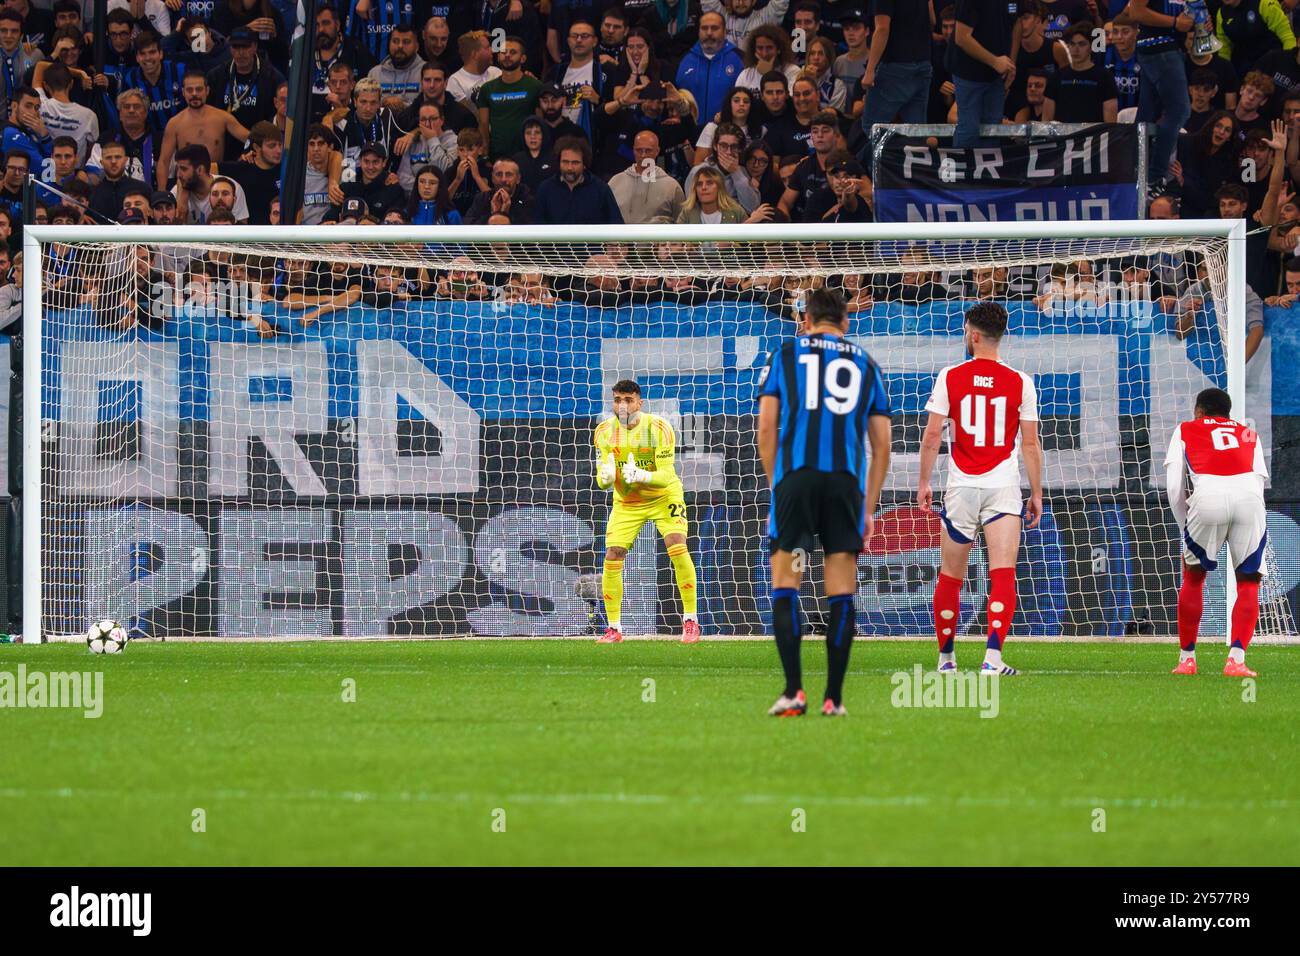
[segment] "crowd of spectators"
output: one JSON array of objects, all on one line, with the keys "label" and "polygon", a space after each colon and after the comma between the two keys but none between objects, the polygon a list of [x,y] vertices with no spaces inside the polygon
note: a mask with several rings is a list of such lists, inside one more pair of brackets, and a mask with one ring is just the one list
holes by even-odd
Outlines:
[{"label": "crowd of spectators", "polygon": [[[1260,230],[1250,241],[1250,286],[1263,299],[1286,306],[1295,300],[1284,264],[1296,254],[1294,186],[1300,181],[1300,56],[1292,26],[1297,0],[1207,0],[1220,50],[1205,53],[1184,0],[355,0],[318,7],[308,116],[305,186],[300,223],[533,224],[562,227],[623,223],[867,222],[873,218],[868,133],[877,122],[954,123],[956,145],[982,143],[981,125],[1032,121],[1152,123],[1152,216],[1242,216]],[[106,23],[94,24],[92,0],[11,0],[0,11],[0,109],[5,110],[0,226],[15,252],[21,232],[23,184],[29,173],[40,179],[34,221],[278,224],[290,43],[298,8],[292,0],[108,0]],[[855,304],[954,292],[901,276],[845,278]],[[450,274],[425,278],[422,287],[469,295],[482,280]],[[544,299],[559,292],[537,278],[506,277],[512,295]],[[1078,277],[1036,274],[1024,296],[1037,300]],[[970,272],[960,277],[964,289],[999,289],[996,277]],[[349,303],[347,286],[312,307]],[[106,51],[97,67],[93,36],[102,29]]]}]

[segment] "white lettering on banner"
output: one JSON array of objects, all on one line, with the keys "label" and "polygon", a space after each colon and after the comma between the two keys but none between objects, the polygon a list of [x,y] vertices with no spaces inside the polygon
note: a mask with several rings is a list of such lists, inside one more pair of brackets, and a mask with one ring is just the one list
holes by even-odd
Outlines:
[{"label": "white lettering on banner", "polygon": [[327,635],[333,633],[330,595],[318,596],[318,580],[326,554],[330,531],[328,511],[313,509],[266,509],[222,511],[220,525],[221,600],[219,606],[219,634],[230,636],[283,635]]},{"label": "white lettering on banner", "polygon": [[[343,635],[366,636],[387,634],[389,618],[437,600],[459,589],[471,556],[467,540],[455,522],[442,514],[404,510],[391,512],[373,511],[345,513],[340,520],[343,578]],[[406,573],[393,576],[389,551],[397,546],[412,549],[416,565]]]},{"label": "white lettering on banner", "polygon": [[1026,176],[1031,179],[1038,178],[1055,178],[1057,173],[1053,168],[1038,168],[1039,156],[1048,149],[1047,147],[1031,145],[1029,149],[1029,155]]},{"label": "white lettering on banner", "polygon": [[1003,161],[1003,154],[1001,149],[995,148],[976,148],[972,150],[975,160],[975,164],[971,177],[972,181],[978,180],[982,177],[992,179],[1001,179],[1000,172]]},{"label": "white lettering on banner", "polygon": [[[587,622],[587,604],[575,591],[578,572],[562,564],[540,561],[525,555],[525,546],[544,539],[555,552],[566,553],[589,547],[594,539],[591,526],[573,515],[558,509],[524,507],[501,513],[484,524],[475,538],[475,560],[480,568],[493,568],[493,556],[498,550],[506,557],[502,569],[492,575],[493,582],[511,593],[543,599],[554,608],[545,618],[556,633],[580,633]],[[495,635],[527,634],[542,617],[514,611],[503,603],[494,603],[468,612],[467,616],[477,633]]]},{"label": "white lettering on banner", "polygon": [[85,617],[90,620],[105,619],[128,622],[138,615],[165,605],[192,592],[207,573],[209,550],[207,533],[191,516],[136,503],[120,509],[86,511],[84,544]]},{"label": "white lettering on banner", "polygon": [[[59,393],[61,470],[57,486],[61,494],[139,498],[176,496],[178,492],[179,349],[176,343],[111,343],[65,342],[60,349]],[[109,461],[96,455],[99,423],[126,422],[138,421],[139,454]],[[126,401],[129,394],[138,394],[138,404]]]},{"label": "white lettering on banner", "polygon": [[[359,479],[359,491],[361,495],[471,493],[480,490],[480,443],[481,417],[465,400],[399,343],[386,340],[357,342],[357,364],[360,417],[357,432]],[[399,456],[397,402],[399,395],[439,430],[441,439],[438,456]]]},{"label": "white lettering on banner", "polygon": [[[539,547],[559,555],[590,548],[597,538],[593,526],[562,507],[509,507],[485,522],[474,535],[462,529],[453,517],[421,509],[336,511],[319,508],[225,508],[213,523],[211,541],[219,553],[212,601],[220,635],[284,636],[330,634],[333,614],[340,610],[345,636],[387,635],[390,619],[452,594],[473,591],[475,578],[487,581],[494,591],[533,600],[537,613],[526,613],[475,598],[467,617],[475,633],[494,635],[575,635],[589,628],[588,604],[575,590],[579,572],[564,564],[534,558]],[[87,509],[86,613],[107,607],[125,623],[191,594],[208,574],[209,537],[192,517],[155,508]],[[632,634],[654,630],[658,603],[655,528],[648,523],[623,569],[629,610],[623,624]],[[153,555],[146,584],[136,587],[130,554],[146,547]],[[325,574],[336,521],[342,582]],[[392,548],[410,548],[413,567],[395,575]]]},{"label": "white lettering on banner", "polygon": [[[1000,216],[998,205],[967,202],[906,202],[906,222],[960,222],[1108,220],[1112,218],[1110,198],[1102,197],[1091,197],[1086,199],[1057,201],[1032,200],[1016,201],[1010,215]],[[1026,190],[1026,195],[1032,195],[1032,190]]]},{"label": "white lettering on banner", "polygon": [[[924,172],[933,172],[946,162],[956,181],[973,182],[983,179],[1002,181],[1008,156],[1028,155],[1023,178],[1034,180],[1062,178],[1082,174],[1106,174],[1110,172],[1111,133],[1107,131],[1096,136],[1064,137],[1053,142],[1009,147],[982,147],[966,150],[945,146],[907,145],[902,146],[902,178],[911,180]],[[969,166],[965,160],[969,158],[974,160]]]},{"label": "white lettering on banner", "polygon": [[1082,174],[1092,174],[1092,137],[1085,137],[1076,147],[1076,142],[1072,140],[1066,140],[1064,144],[1063,159],[1063,173],[1068,176],[1074,171],[1073,167],[1076,162],[1082,162]]},{"label": "white lettering on banner", "polygon": [[[1052,337],[1050,349],[1042,346],[1042,337],[1009,337],[1003,341],[1002,360],[1028,374],[1078,374],[1078,406],[1087,413],[1079,416],[1078,448],[1057,449],[1044,456],[1044,486],[1053,491],[1118,487],[1122,476],[1119,422],[1119,377],[1118,338],[1105,335],[1064,335]],[[938,373],[941,368],[959,360],[960,340],[954,336],[873,336],[866,345],[887,379],[891,373]],[[919,462],[919,450],[913,453],[894,452],[884,488],[909,494]],[[939,458],[936,485],[941,488],[947,477],[948,454]]]},{"label": "white lettering on banner", "polygon": [[923,146],[904,146],[903,175],[905,179],[914,179],[914,167],[920,167],[933,168],[933,157],[930,149]]},{"label": "white lettering on banner", "polygon": [[[213,343],[210,351],[212,408],[221,412],[210,422],[210,452],[209,489],[213,495],[240,496],[249,492],[249,439],[259,438],[296,495],[326,495],[326,488],[296,441],[296,435],[326,432],[328,425],[328,362],[324,343],[309,342],[269,349],[259,344]],[[281,383],[288,386],[287,397]]]}]

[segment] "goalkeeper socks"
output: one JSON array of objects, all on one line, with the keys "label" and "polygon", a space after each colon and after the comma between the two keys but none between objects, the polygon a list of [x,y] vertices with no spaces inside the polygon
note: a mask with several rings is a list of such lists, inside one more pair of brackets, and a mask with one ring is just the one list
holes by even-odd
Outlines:
[{"label": "goalkeeper socks", "polygon": [[1231,648],[1228,656],[1239,663],[1244,661],[1245,651],[1253,637],[1259,615],[1259,581],[1239,581],[1231,617]]},{"label": "goalkeeper socks", "polygon": [[623,585],[622,572],[624,563],[623,559],[611,559],[607,558],[604,564],[602,580],[602,589],[607,622],[609,627],[620,630],[621,620],[621,609],[623,594]]},{"label": "goalkeeper socks", "polygon": [[668,547],[667,552],[673,565],[676,582],[682,602],[684,620],[695,620],[697,607],[696,571],[693,561],[685,544]]},{"label": "goalkeeper socks", "polygon": [[772,612],[774,636],[786,680],[784,695],[792,698],[802,687],[800,653],[801,629],[798,602],[798,590],[791,588],[780,588],[772,591]]},{"label": "goalkeeper socks", "polygon": [[847,670],[855,629],[855,608],[853,594],[829,597],[830,612],[826,640],[828,674],[825,697],[833,701],[836,706],[841,704],[843,683]]},{"label": "goalkeeper socks", "polygon": [[1178,597],[1177,624],[1182,658],[1194,655],[1203,609],[1203,588],[1206,578],[1206,573],[1202,567],[1185,566]]},{"label": "goalkeeper socks", "polygon": [[988,607],[988,623],[989,629],[987,647],[1000,652],[1007,637],[1016,606],[1015,568],[994,568],[990,572],[990,589]]},{"label": "goalkeeper socks", "polygon": [[954,654],[955,630],[960,609],[960,598],[961,580],[940,572],[936,584],[933,602],[935,631],[941,654]]}]

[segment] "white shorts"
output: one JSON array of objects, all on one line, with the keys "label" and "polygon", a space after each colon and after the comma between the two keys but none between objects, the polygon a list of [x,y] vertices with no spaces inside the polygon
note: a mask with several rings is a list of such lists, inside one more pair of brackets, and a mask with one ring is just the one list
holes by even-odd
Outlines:
[{"label": "white shorts", "polygon": [[1183,537],[1184,559],[1191,566],[1199,565],[1207,571],[1215,570],[1220,549],[1226,540],[1229,548],[1229,556],[1239,574],[1265,574],[1263,555],[1267,537],[1266,507],[1261,498],[1249,492],[1216,488],[1203,494],[1199,491],[1193,493],[1188,503],[1189,509]]},{"label": "white shorts", "polygon": [[985,488],[973,487],[950,488],[945,494],[943,509],[940,516],[950,538],[960,544],[972,543],[979,528],[992,521],[1005,516],[1021,517],[1023,513],[1023,504],[1020,487]]}]

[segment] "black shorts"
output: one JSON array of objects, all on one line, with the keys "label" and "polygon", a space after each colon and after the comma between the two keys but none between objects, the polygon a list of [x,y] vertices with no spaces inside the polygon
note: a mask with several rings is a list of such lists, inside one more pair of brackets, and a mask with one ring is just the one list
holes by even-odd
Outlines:
[{"label": "black shorts", "polygon": [[812,550],[818,538],[824,554],[861,552],[865,530],[864,495],[857,478],[846,472],[824,472],[811,468],[803,468],[784,476],[773,493],[768,532],[770,551]]}]

